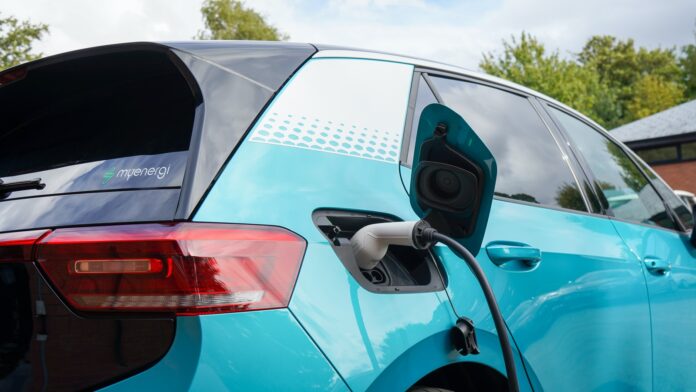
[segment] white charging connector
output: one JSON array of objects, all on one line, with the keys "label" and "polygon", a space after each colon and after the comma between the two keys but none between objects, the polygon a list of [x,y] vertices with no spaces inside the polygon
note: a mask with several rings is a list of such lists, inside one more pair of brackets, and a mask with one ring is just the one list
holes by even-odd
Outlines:
[{"label": "white charging connector", "polygon": [[420,221],[394,222],[381,223],[369,225],[362,228],[351,237],[351,244],[358,266],[362,269],[371,270],[384,258],[390,245],[408,246],[418,249],[426,249],[431,244],[421,244],[418,239],[417,233],[422,230],[430,226],[423,220]]}]

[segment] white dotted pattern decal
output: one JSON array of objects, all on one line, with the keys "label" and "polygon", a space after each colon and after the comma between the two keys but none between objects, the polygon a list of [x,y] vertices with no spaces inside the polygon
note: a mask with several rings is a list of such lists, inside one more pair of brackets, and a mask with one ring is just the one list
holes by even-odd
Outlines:
[{"label": "white dotted pattern decal", "polygon": [[303,148],[390,162],[396,162],[399,155],[401,132],[375,129],[370,129],[357,125],[342,123],[301,116],[273,112],[266,116],[256,129],[251,138],[252,141]]},{"label": "white dotted pattern decal", "polygon": [[413,67],[409,65],[370,60],[344,59],[314,59],[305,65],[273,102],[255,126],[249,138],[253,142],[273,144],[394,163],[398,162]]}]

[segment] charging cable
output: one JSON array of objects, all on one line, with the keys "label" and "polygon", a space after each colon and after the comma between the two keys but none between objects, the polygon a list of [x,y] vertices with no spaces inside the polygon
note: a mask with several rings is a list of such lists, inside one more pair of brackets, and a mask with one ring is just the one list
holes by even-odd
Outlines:
[{"label": "charging cable", "polygon": [[[389,245],[411,246],[417,249],[426,249],[439,242],[447,246],[465,262],[477,280],[484,294],[493,319],[501,347],[507,375],[509,392],[518,392],[519,388],[513,351],[511,347],[503,317],[500,311],[493,291],[483,271],[474,257],[467,249],[454,239],[435,230],[425,220],[406,222],[392,222],[369,225],[362,228],[351,238],[351,245],[359,267],[363,269],[373,269],[386,254]],[[459,319],[456,327],[462,331],[462,336],[471,336],[472,340],[468,342],[458,342],[458,344],[468,345],[471,353],[478,353],[473,332],[473,325],[470,320],[458,316],[455,310],[455,314]]]}]

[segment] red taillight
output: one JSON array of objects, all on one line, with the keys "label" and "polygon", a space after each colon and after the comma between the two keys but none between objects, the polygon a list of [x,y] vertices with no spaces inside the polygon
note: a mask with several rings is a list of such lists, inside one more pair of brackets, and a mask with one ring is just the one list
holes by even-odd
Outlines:
[{"label": "red taillight", "polygon": [[32,249],[37,240],[47,233],[49,230],[36,230],[32,231],[28,231],[11,233],[4,233],[0,234],[0,262],[15,261],[32,261]]},{"label": "red taillight", "polygon": [[272,227],[198,223],[180,223],[176,224],[152,224],[60,229],[54,231],[38,243],[37,260],[51,281],[71,306],[82,311],[169,312],[190,315],[287,307],[295,283],[305,248],[305,240],[284,229]]}]

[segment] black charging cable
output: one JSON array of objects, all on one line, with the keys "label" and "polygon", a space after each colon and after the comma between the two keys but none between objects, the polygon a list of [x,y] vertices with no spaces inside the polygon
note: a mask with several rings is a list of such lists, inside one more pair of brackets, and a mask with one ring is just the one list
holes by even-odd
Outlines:
[{"label": "black charging cable", "polygon": [[439,242],[446,245],[465,261],[477,280],[484,294],[493,319],[501,347],[502,351],[507,375],[509,392],[518,392],[519,388],[513,351],[511,347],[505,323],[492,289],[483,271],[473,255],[463,246],[455,240],[448,236],[440,233],[436,229],[429,227],[425,227],[418,230],[414,230],[414,242],[422,244],[432,244]]}]

